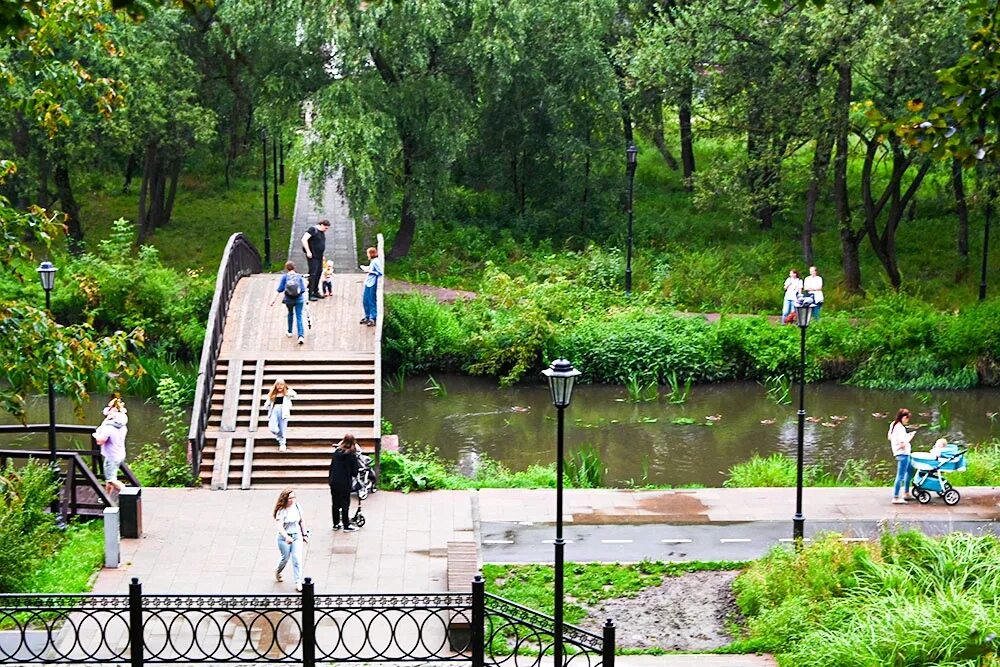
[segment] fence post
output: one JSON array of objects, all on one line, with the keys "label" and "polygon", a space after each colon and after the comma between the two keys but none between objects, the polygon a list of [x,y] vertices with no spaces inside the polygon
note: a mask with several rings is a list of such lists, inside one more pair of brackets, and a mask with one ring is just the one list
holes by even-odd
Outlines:
[{"label": "fence post", "polygon": [[315,643],[316,639],[315,624],[315,602],[314,585],[311,577],[306,577],[303,583],[301,600],[302,606],[302,630],[301,634],[303,651],[302,658],[303,667],[315,667]]},{"label": "fence post", "polygon": [[614,667],[615,659],[615,626],[612,618],[607,618],[603,626],[602,663],[602,667]]},{"label": "fence post", "polygon": [[129,633],[130,661],[131,667],[142,667],[144,663],[143,629],[142,608],[142,587],[138,577],[133,577],[129,586]]},{"label": "fence post", "polygon": [[472,580],[472,605],[470,634],[471,654],[471,667],[484,667],[485,661],[485,582],[483,577],[477,574]]}]

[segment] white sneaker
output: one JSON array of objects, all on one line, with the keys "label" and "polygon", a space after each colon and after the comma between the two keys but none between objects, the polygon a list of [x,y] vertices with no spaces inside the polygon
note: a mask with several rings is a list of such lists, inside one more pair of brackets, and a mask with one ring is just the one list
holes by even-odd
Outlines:
[{"label": "white sneaker", "polygon": [[301,592],[302,590],[302,584],[300,583],[296,583],[295,587],[296,591]]},{"label": "white sneaker", "polygon": [[291,331],[287,331],[285,335],[290,338],[294,335],[293,334]]},{"label": "white sneaker", "polygon": [[299,345],[303,345],[304,343],[304,337],[300,336],[298,339],[298,343]]},{"label": "white sneaker", "polygon": [[896,497],[892,499],[891,504],[906,504],[906,502],[903,498]]},{"label": "white sneaker", "polygon": [[287,450],[287,448],[285,444],[279,444],[279,452],[286,452]]},{"label": "white sneaker", "polygon": [[275,570],[275,581],[278,582],[282,582],[283,578],[282,574],[280,570]]}]

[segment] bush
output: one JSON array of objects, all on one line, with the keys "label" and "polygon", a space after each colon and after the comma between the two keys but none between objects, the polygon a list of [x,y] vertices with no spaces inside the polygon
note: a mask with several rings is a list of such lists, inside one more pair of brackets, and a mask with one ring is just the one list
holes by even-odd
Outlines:
[{"label": "bush", "polygon": [[166,487],[191,486],[197,483],[187,458],[187,440],[188,424],[186,411],[193,398],[193,382],[189,385],[182,384],[176,379],[170,376],[165,376],[160,380],[157,392],[157,399],[163,412],[160,418],[163,425],[161,433],[166,448],[159,443],[146,443],[130,466],[141,484],[145,486],[159,486]]},{"label": "bush", "polygon": [[26,583],[43,560],[54,552],[59,542],[59,536],[55,528],[54,517],[46,511],[56,497],[57,485],[48,466],[41,462],[31,460],[26,464],[16,469],[11,462],[0,471],[0,556],[0,593],[27,592]]},{"label": "bush", "polygon": [[383,348],[383,360],[388,367],[398,369],[405,374],[417,373],[429,370],[452,370],[460,367],[465,343],[465,334],[451,307],[419,294],[404,295],[387,295],[386,300],[386,312]]},{"label": "bush", "polygon": [[[722,486],[731,488],[778,487],[795,487],[797,482],[797,460],[779,453],[774,453],[766,457],[755,454],[747,461],[732,466],[729,471],[729,476]],[[803,467],[803,481],[805,486],[845,486],[849,487],[881,485],[890,479],[884,472],[884,466],[857,459],[846,459],[838,474],[834,476],[819,465],[809,465]]]},{"label": "bush", "polygon": [[[380,488],[405,492],[441,489],[504,488],[552,488],[556,486],[555,465],[541,466],[533,465],[522,471],[514,472],[499,462],[484,455],[480,456],[477,467],[472,476],[464,475],[440,458],[436,450],[418,443],[407,443],[403,452],[382,452]],[[567,483],[573,486],[573,479],[568,479]]]},{"label": "bush", "polygon": [[776,652],[781,665],[859,665],[976,664],[976,657],[992,652],[984,640],[987,631],[1000,624],[1000,541],[995,537],[953,533],[937,540],[915,532],[885,535],[880,544],[845,545],[834,534],[795,551],[780,546],[752,565],[734,582],[737,603],[747,620],[745,636],[732,647],[743,650],[766,650]]}]

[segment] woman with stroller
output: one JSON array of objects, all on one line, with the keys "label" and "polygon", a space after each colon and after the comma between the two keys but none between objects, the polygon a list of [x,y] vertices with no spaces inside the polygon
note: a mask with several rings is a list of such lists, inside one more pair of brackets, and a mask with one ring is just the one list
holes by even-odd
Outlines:
[{"label": "woman with stroller", "polygon": [[344,530],[350,532],[358,530],[357,526],[351,523],[349,515],[351,493],[354,479],[358,472],[359,467],[355,437],[347,433],[335,449],[329,470],[329,483],[332,500],[333,530]]},{"label": "woman with stroller", "polygon": [[297,591],[301,591],[303,580],[302,565],[303,543],[308,541],[308,532],[305,528],[303,512],[296,499],[296,495],[293,489],[285,489],[280,493],[273,511],[273,516],[277,529],[277,543],[279,550],[279,559],[274,573],[276,582],[283,581],[282,571],[290,559],[292,563],[293,577]]},{"label": "woman with stroller", "polygon": [[892,504],[902,504],[912,499],[909,490],[912,472],[911,463],[911,441],[915,433],[908,433],[906,427],[910,419],[910,411],[902,407],[898,412],[888,431],[888,438],[890,442],[893,454],[897,461],[897,470],[894,485]]}]

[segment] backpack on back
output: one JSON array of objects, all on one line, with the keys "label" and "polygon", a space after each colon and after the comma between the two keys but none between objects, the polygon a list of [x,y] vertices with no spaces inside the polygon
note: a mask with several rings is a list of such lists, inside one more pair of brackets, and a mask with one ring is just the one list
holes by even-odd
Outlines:
[{"label": "backpack on back", "polygon": [[290,300],[296,300],[302,295],[302,289],[301,278],[298,273],[290,272],[286,275],[286,283],[284,291],[284,296]]}]

